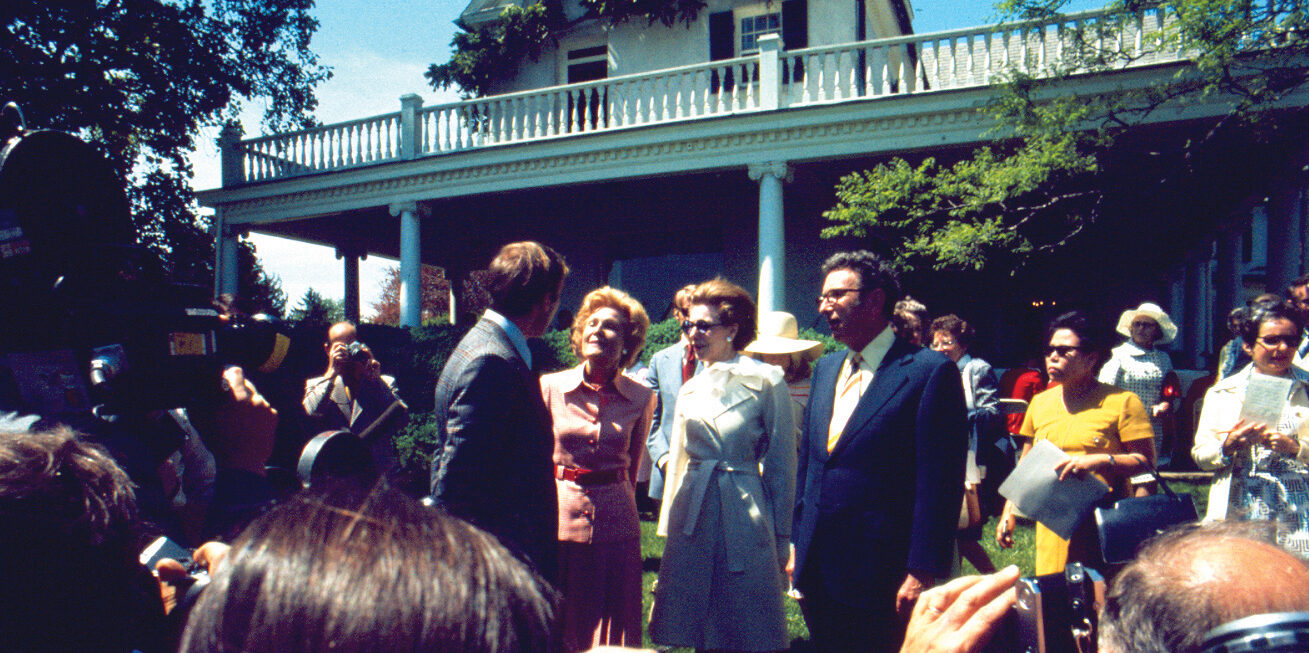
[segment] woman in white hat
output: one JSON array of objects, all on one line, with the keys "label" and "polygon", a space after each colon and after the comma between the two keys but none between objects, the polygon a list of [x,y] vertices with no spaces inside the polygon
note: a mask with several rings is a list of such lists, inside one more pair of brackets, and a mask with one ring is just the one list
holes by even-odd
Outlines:
[{"label": "woman in white hat", "polygon": [[809,400],[811,363],[822,355],[825,346],[819,341],[799,339],[797,320],[790,312],[773,311],[760,314],[757,338],[742,351],[759,361],[781,367],[791,396],[796,425],[802,424],[803,411]]},{"label": "woman in white hat", "polygon": [[1155,452],[1163,452],[1163,417],[1174,409],[1174,397],[1166,396],[1164,390],[1166,377],[1174,371],[1168,354],[1157,349],[1156,345],[1168,344],[1176,338],[1178,327],[1158,305],[1148,302],[1122,313],[1117,325],[1117,333],[1127,337],[1126,341],[1113,349],[1110,357],[1100,371],[1099,381],[1135,393],[1146,407],[1154,430]]}]

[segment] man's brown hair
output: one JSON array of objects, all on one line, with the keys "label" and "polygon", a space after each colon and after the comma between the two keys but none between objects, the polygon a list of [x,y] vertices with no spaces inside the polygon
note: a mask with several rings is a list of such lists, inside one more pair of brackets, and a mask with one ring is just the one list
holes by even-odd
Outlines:
[{"label": "man's brown hair", "polygon": [[563,257],[554,249],[533,241],[523,241],[504,245],[488,267],[485,285],[492,299],[492,308],[497,312],[510,317],[519,317],[527,314],[544,298],[558,293],[560,287],[569,270]]}]

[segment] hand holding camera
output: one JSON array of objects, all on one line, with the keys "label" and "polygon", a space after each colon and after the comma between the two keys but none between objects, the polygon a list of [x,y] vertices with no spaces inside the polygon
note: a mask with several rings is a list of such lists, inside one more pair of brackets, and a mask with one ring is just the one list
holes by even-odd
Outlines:
[{"label": "hand holding camera", "polygon": [[356,341],[348,343],[338,342],[332,342],[329,351],[329,366],[325,376],[329,377],[340,376],[348,386],[353,386],[361,381],[380,378],[380,364],[373,356],[370,349],[361,342]]},{"label": "hand holding camera", "polygon": [[962,577],[923,593],[919,596],[909,623],[901,653],[947,652],[956,653],[981,650],[1002,618],[1007,615],[1017,599],[1013,588],[1021,573],[1016,566],[1010,566],[992,575]]}]

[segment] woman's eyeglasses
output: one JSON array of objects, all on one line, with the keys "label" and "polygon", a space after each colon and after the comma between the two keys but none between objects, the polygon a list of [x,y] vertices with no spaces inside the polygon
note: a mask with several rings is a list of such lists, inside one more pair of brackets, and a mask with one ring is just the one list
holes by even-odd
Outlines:
[{"label": "woman's eyeglasses", "polygon": [[1055,346],[1051,345],[1044,348],[1044,354],[1047,358],[1054,354],[1057,354],[1061,357],[1067,358],[1072,352],[1084,350],[1079,346],[1069,346],[1065,345]]},{"label": "woman's eyeglasses", "polygon": [[722,326],[722,323],[716,323],[703,320],[697,321],[683,321],[680,326],[682,332],[689,335],[693,329],[697,329],[701,332],[707,332],[713,328],[718,326]]},{"label": "woman's eyeglasses", "polygon": [[1271,350],[1281,345],[1293,348],[1299,344],[1300,340],[1300,336],[1288,335],[1271,335],[1256,337],[1256,342]]}]

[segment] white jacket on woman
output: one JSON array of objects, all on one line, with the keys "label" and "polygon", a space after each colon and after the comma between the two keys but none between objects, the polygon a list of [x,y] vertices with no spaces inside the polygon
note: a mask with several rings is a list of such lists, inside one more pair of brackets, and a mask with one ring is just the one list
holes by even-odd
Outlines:
[{"label": "white jacket on woman", "polygon": [[[1228,433],[1240,418],[1246,391],[1251,375],[1256,373],[1252,364],[1245,369],[1219,381],[1207,391],[1194,440],[1192,456],[1200,470],[1217,471],[1210,492],[1206,521],[1225,519],[1228,507],[1232,468],[1232,459],[1223,454],[1222,447]],[[1295,382],[1283,413],[1283,421],[1292,416],[1299,424],[1296,435],[1301,444],[1297,459],[1302,463],[1309,465],[1309,372],[1292,366],[1291,371]]]}]

